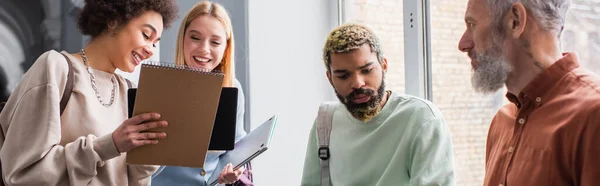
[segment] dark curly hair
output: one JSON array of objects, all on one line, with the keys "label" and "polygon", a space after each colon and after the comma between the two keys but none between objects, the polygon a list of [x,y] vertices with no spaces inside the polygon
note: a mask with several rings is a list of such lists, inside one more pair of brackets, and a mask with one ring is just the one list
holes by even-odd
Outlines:
[{"label": "dark curly hair", "polygon": [[159,13],[162,17],[163,24],[165,28],[168,28],[172,22],[177,17],[178,9],[174,0],[85,0],[85,5],[78,18],[78,27],[83,34],[89,35],[93,38],[101,34],[108,29],[108,23],[116,21],[117,25],[117,28],[127,24],[130,20],[140,15],[149,10]]}]

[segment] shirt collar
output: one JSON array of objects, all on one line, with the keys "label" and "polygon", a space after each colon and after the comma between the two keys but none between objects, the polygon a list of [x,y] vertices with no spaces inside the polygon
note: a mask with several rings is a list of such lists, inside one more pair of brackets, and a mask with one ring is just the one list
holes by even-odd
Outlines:
[{"label": "shirt collar", "polygon": [[517,96],[508,92],[506,96],[509,101],[515,104],[519,109],[521,106],[521,104],[527,101],[532,101],[540,103],[547,98],[548,90],[554,87],[555,84],[566,74],[574,69],[579,67],[578,58],[575,53],[562,53],[563,57],[546,69],[540,74],[535,77]]}]

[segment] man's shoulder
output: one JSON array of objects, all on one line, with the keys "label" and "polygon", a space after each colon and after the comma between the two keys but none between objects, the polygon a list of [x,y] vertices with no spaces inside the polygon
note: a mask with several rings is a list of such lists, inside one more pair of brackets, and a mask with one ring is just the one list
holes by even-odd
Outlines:
[{"label": "man's shoulder", "polygon": [[489,142],[494,142],[499,139],[498,136],[506,132],[514,129],[514,124],[518,114],[518,109],[516,105],[512,103],[507,103],[498,109],[498,110],[492,119],[491,119],[487,138]]},{"label": "man's shoulder", "polygon": [[517,106],[513,103],[506,103],[498,109],[495,116],[498,117],[515,117],[515,115],[518,111],[518,110]]},{"label": "man's shoulder", "polygon": [[337,111],[341,108],[345,108],[344,104],[339,101],[324,101],[319,104],[319,110],[324,109],[327,107],[330,107],[332,110]]},{"label": "man's shoulder", "polygon": [[397,93],[393,93],[390,97],[388,102],[389,106],[393,109],[395,114],[401,114],[405,112],[408,112],[415,116],[419,116],[425,118],[441,118],[442,114],[438,107],[430,101],[425,99],[410,95],[403,94]]},{"label": "man's shoulder", "polygon": [[[573,70],[571,74],[571,78],[566,78],[562,80],[566,80],[561,82],[563,92],[564,91],[575,89],[566,93],[570,93],[584,95],[586,96],[575,96],[576,100],[577,100],[583,103],[592,103],[600,101],[600,75],[587,69],[582,68],[578,68]],[[574,83],[571,81],[567,81],[569,79],[578,83]]]}]

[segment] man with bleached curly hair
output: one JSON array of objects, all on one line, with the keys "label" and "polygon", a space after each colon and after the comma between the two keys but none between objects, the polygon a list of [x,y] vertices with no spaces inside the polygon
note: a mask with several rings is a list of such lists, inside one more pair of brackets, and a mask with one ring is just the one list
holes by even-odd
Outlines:
[{"label": "man with bleached curly hair", "polygon": [[372,30],[361,24],[344,24],[331,31],[324,46],[323,55],[327,76],[340,102],[322,104],[310,134],[308,144],[301,186],[331,185],[342,186],[361,186],[370,185],[377,186],[400,185],[454,185],[455,176],[453,162],[452,142],[448,128],[439,109],[427,100],[386,90],[384,79],[388,67],[379,40]]}]

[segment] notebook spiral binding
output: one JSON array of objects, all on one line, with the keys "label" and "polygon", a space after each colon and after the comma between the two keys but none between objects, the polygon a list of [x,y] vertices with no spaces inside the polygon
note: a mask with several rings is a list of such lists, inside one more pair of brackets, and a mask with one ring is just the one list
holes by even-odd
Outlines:
[{"label": "notebook spiral binding", "polygon": [[211,75],[223,76],[224,74],[219,70],[212,70],[204,68],[193,67],[185,65],[178,65],[174,63],[169,62],[151,61],[146,61],[142,63],[142,67],[159,68],[163,68],[176,69],[186,71],[194,72],[203,73]]}]

